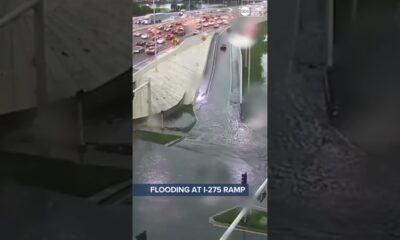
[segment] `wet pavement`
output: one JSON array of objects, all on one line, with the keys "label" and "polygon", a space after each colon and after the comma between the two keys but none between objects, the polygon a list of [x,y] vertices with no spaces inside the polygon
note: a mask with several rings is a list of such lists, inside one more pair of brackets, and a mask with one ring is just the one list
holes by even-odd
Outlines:
[{"label": "wet pavement", "polygon": [[[226,52],[218,52],[216,61],[215,70],[207,96],[195,103],[195,110],[198,121],[183,141],[171,147],[140,141],[134,142],[133,163],[133,183],[240,183],[240,175],[244,172],[248,172],[248,180],[252,194],[266,177],[267,173],[267,138],[266,129],[252,130],[240,121],[239,104],[239,85],[238,72],[239,49],[233,49],[229,44]],[[132,202],[133,214],[133,234],[137,235],[145,229],[149,239],[194,239],[218,239],[223,233],[224,229],[212,226],[207,220],[210,216],[235,206],[244,204],[249,198],[245,197],[134,197]],[[265,239],[265,236],[246,233],[245,239]],[[243,239],[243,232],[234,232],[230,239]],[[225,34],[221,38],[220,43],[228,43]],[[262,205],[266,208],[266,200]],[[231,76],[230,68],[233,72]]]},{"label": "wet pavement", "polygon": [[[295,24],[295,4],[275,0],[273,8],[283,14],[275,15],[273,23],[268,27],[273,37],[269,42],[270,54],[274,55],[269,70],[269,133],[269,160],[270,180],[268,184],[269,198],[269,219],[268,223],[269,237],[276,239],[399,239],[400,233],[399,210],[399,172],[400,168],[398,151],[392,155],[385,151],[374,156],[353,145],[329,124],[324,106],[323,83],[317,74],[309,74],[305,71],[299,73],[295,68],[290,72],[292,28]],[[359,90],[368,90],[373,86],[377,91],[365,91],[364,96],[369,98],[369,102],[381,100],[377,86],[381,89],[388,86],[388,82],[398,78],[398,67],[389,68],[387,64],[393,64],[393,61],[399,36],[386,19],[395,17],[389,13],[396,8],[391,4],[397,1],[361,1],[360,12],[365,19],[362,23],[363,29],[353,29],[352,34],[358,34],[358,45],[352,45],[343,53],[352,58],[342,73],[348,74],[346,78],[341,78],[346,88],[356,83],[361,83]],[[373,139],[368,138],[369,133],[360,131],[362,140],[369,143],[368,150],[377,144],[367,140],[388,140],[387,136],[382,137],[383,128]],[[364,125],[375,130],[383,125],[369,123]],[[310,46],[307,50],[312,51],[316,46]],[[382,58],[376,58],[376,50]],[[352,100],[357,96],[354,91]],[[387,128],[388,121],[382,126]],[[344,19],[345,14],[338,14]],[[387,7],[380,5],[390,3]],[[382,113],[376,113],[380,118]],[[353,122],[355,126],[361,123]],[[341,87],[342,92],[347,90]]]}]

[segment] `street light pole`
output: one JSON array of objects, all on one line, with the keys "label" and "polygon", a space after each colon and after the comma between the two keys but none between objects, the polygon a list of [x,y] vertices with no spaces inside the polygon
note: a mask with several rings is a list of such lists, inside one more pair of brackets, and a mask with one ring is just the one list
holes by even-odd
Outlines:
[{"label": "street light pole", "polygon": [[[202,7],[203,1],[201,0],[201,5],[200,6],[202,15],[200,16],[204,17],[203,6]],[[201,25],[201,34],[203,34],[203,23],[204,22],[200,21]]]},{"label": "street light pole", "polygon": [[249,46],[248,53],[248,81],[247,92],[249,91],[250,87],[250,78],[251,74],[250,76],[251,66],[251,49]]},{"label": "street light pole", "polygon": [[240,120],[243,120],[242,102],[243,94],[243,61],[242,50],[239,48],[238,52],[239,56],[239,92],[239,101],[240,105],[239,106],[240,110],[239,114],[240,118]]},{"label": "street light pole", "polygon": [[[156,32],[154,40],[155,48],[155,71],[158,71],[157,66],[157,32]],[[153,0],[153,22],[154,26],[156,24],[156,20],[155,20],[156,18],[155,11],[156,13],[155,9],[156,10],[155,0]]]},{"label": "street light pole", "polygon": [[247,68],[247,64],[248,60],[247,61],[248,57],[248,48],[245,48],[245,68]]}]

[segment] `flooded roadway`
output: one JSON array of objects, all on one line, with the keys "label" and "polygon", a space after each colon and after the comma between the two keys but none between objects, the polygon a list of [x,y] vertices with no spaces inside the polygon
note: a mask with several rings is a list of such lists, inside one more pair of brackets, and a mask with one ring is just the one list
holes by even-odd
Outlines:
[{"label": "flooded roadway", "polygon": [[[240,183],[240,175],[247,170],[248,180],[252,194],[265,178],[267,173],[266,130],[253,131],[240,122],[239,113],[239,83],[238,72],[239,49],[231,49],[225,35],[220,38],[220,43],[228,43],[228,48],[226,52],[218,52],[216,61],[215,70],[207,97],[195,104],[196,115],[198,119],[197,123],[184,140],[176,145],[169,147],[141,141],[135,143],[133,157],[133,183]],[[133,214],[133,232],[134,236],[147,229],[148,238],[154,240],[163,239],[167,240],[186,239],[200,240],[209,239],[219,239],[225,229],[213,227],[208,221],[209,217],[217,213],[241,204],[249,199],[246,197],[134,197],[132,202]],[[265,239],[265,236],[246,233],[246,239]],[[230,239],[243,239],[243,232],[234,232]],[[231,76],[230,69],[233,71]]]}]

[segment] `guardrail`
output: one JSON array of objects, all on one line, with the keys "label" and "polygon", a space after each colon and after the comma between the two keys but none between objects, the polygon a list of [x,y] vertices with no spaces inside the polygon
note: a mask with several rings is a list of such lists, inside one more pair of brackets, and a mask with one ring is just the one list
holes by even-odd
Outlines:
[{"label": "guardrail", "polygon": [[[215,34],[212,38],[210,45],[208,60],[207,59],[208,63],[210,60],[211,54],[210,56],[211,50],[215,51],[215,43],[216,37],[217,35]],[[207,65],[204,69],[203,75],[204,73],[205,75],[208,70],[209,72],[209,64],[207,64]],[[214,49],[211,49],[211,47],[214,47]]]},{"label": "guardrail", "polygon": [[213,53],[212,60],[211,70],[210,75],[210,79],[208,83],[207,92],[208,94],[210,87],[211,83],[215,73],[216,60],[217,50],[218,44],[219,46],[220,38],[219,33],[216,33],[215,38]]},{"label": "guardrail", "polygon": [[[232,223],[224,233],[221,237],[220,240],[227,240],[233,231],[239,223],[242,218],[246,215],[249,209],[247,208],[249,207],[244,207],[239,213]],[[257,199],[259,196],[267,186],[268,179],[265,179],[264,181],[256,191],[254,195],[253,196],[252,200],[257,200]]]}]

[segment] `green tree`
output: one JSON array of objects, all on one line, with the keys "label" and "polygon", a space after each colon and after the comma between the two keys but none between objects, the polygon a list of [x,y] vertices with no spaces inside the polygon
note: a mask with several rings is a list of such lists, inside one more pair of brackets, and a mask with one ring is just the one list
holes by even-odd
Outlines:
[{"label": "green tree", "polygon": [[[153,9],[148,6],[140,6],[140,4],[136,2],[133,2],[133,16],[142,16],[151,13],[153,13]],[[157,9],[156,8],[156,12],[158,12],[161,10]]]},{"label": "green tree", "polygon": [[139,16],[143,15],[142,13],[142,9],[140,5],[136,2],[133,2],[133,16]]},{"label": "green tree", "polygon": [[172,0],[171,7],[171,11],[176,12],[178,8],[176,1],[177,0]]}]

